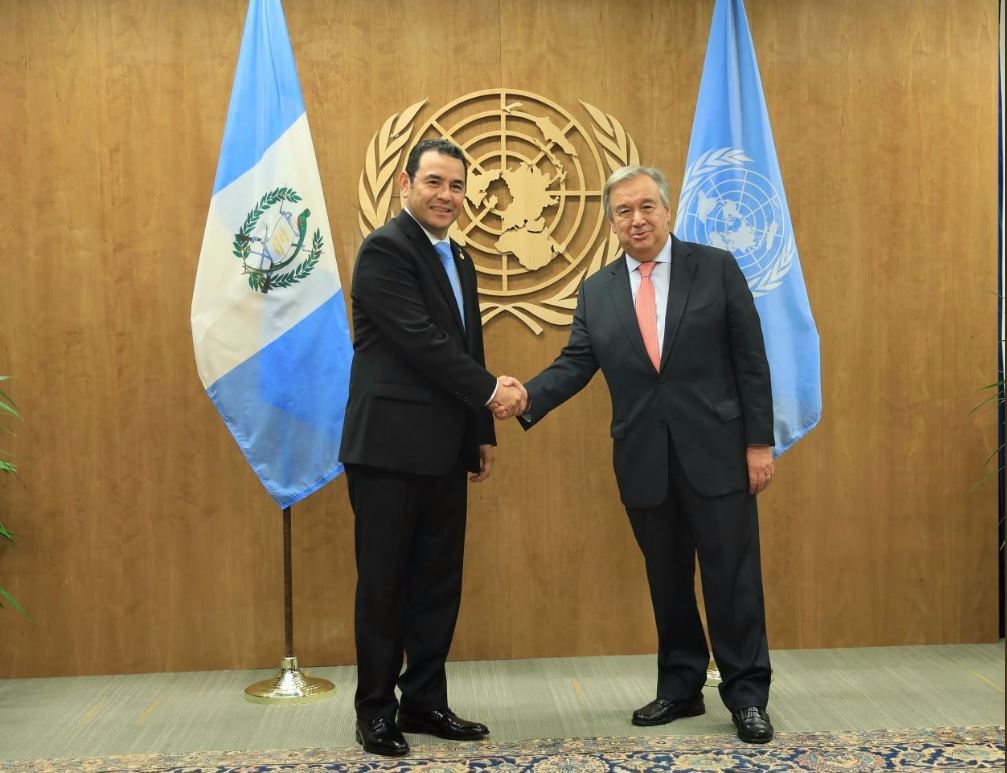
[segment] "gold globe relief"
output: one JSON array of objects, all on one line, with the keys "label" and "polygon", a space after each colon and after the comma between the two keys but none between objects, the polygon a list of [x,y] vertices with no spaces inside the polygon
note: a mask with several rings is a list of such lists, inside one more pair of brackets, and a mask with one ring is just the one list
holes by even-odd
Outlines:
[{"label": "gold globe relief", "polygon": [[536,334],[542,333],[541,321],[562,327],[571,323],[577,292],[585,277],[616,257],[620,246],[606,223],[601,204],[601,191],[608,174],[621,166],[640,163],[636,145],[617,119],[582,101],[594,137],[565,109],[540,95],[512,89],[494,89],[470,93],[451,102],[424,119],[420,116],[425,100],[389,117],[370,142],[359,184],[360,228],[364,236],[394,217],[401,207],[395,182],[407,152],[418,141],[430,138],[448,138],[464,150],[469,166],[463,213],[452,227],[450,236],[466,248],[478,270],[480,309],[484,324],[504,313],[515,316]]}]

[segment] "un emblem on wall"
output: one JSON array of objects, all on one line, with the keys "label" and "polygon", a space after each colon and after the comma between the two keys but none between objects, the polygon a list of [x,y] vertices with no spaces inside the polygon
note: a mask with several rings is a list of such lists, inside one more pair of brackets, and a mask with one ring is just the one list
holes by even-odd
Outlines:
[{"label": "un emblem on wall", "polygon": [[732,252],[745,275],[754,296],[764,295],[779,286],[792,265],[796,250],[796,244],[784,212],[782,198],[769,179],[746,166],[752,159],[736,148],[724,148],[703,153],[686,171],[675,224],[675,234],[685,240],[711,245]]},{"label": "un emblem on wall", "polygon": [[450,235],[470,252],[479,274],[480,309],[484,324],[503,313],[513,315],[537,334],[542,332],[541,322],[569,326],[581,282],[588,275],[616,257],[620,248],[601,211],[601,190],[608,173],[624,165],[640,163],[636,145],[619,122],[597,108],[582,102],[593,132],[588,132],[578,119],[557,104],[530,92],[502,89],[473,92],[450,103],[423,120],[418,117],[425,100],[389,118],[370,142],[359,186],[360,230],[365,236],[395,215],[400,209],[396,179],[409,148],[421,139],[445,137],[464,150],[469,164],[464,210]]}]

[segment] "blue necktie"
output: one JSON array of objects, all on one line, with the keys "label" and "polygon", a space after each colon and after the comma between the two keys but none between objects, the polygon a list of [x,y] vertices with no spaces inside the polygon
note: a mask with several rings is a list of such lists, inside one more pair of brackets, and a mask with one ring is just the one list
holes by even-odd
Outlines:
[{"label": "blue necktie", "polygon": [[465,315],[459,274],[452,255],[450,245],[446,240],[435,244],[434,246],[439,255],[455,297],[462,321],[462,326],[465,330]]}]

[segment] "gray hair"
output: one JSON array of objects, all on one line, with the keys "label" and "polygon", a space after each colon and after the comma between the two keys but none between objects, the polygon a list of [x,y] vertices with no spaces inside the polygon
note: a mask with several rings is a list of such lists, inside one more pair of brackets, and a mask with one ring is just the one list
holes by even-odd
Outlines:
[{"label": "gray hair", "polygon": [[640,176],[647,176],[655,182],[658,188],[662,203],[666,208],[670,208],[670,197],[668,181],[665,175],[657,168],[638,165],[631,165],[622,167],[613,172],[604,185],[602,193],[602,201],[605,214],[610,221],[614,219],[610,201],[610,196],[612,188],[622,183]]}]

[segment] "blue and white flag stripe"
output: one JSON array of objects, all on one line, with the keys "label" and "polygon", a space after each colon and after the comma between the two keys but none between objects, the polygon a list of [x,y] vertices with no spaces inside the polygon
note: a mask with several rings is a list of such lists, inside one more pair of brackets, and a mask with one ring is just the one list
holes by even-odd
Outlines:
[{"label": "blue and white flag stripe", "polygon": [[251,0],[246,18],[213,191],[214,195],[254,166],[264,154],[298,118],[306,114],[292,50],[287,33],[284,15],[279,0]]},{"label": "blue and white flag stripe", "polygon": [[[316,160],[280,0],[250,0],[195,283],[191,319],[197,367],[201,381],[252,468],[279,506],[287,507],[311,494],[342,471],[337,456],[345,409],[352,352],[341,285]],[[279,201],[259,216],[255,236],[272,239],[268,221],[292,223],[296,214],[307,219],[306,256],[316,231],[323,247],[316,265],[295,282],[263,292],[252,288],[242,259],[234,254],[235,237],[266,192],[292,188],[300,198],[296,203]],[[281,240],[279,250],[291,246]]]},{"label": "blue and white flag stripe", "polygon": [[772,378],[774,410],[775,454],[780,455],[819,423],[822,409],[819,340],[807,296],[754,48],[742,0],[716,0],[675,226],[676,235],[685,240],[704,243],[731,250],[746,276],[760,314]]}]

